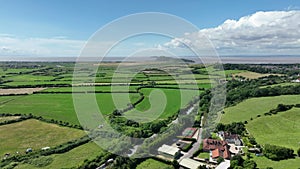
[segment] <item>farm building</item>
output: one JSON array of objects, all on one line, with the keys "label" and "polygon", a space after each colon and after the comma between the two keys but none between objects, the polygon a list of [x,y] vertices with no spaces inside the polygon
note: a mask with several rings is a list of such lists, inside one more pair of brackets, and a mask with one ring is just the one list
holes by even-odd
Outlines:
[{"label": "farm building", "polygon": [[204,165],[204,164],[195,160],[189,158],[185,158],[181,160],[179,164],[181,166],[188,169],[197,169],[199,166]]},{"label": "farm building", "polygon": [[176,147],[170,146],[165,144],[163,145],[162,146],[158,148],[158,152],[159,154],[164,156],[165,157],[173,159],[178,158],[176,157],[180,155],[180,149]]}]

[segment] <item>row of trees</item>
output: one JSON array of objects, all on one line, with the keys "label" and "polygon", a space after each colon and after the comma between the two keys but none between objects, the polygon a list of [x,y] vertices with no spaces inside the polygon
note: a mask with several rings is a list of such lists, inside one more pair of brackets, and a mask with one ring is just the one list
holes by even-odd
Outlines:
[{"label": "row of trees", "polygon": [[271,73],[282,74],[286,74],[290,76],[293,75],[297,75],[299,72],[300,71],[296,69],[298,68],[299,70],[300,66],[299,64],[224,64],[223,66],[224,70],[246,70],[259,73]]}]

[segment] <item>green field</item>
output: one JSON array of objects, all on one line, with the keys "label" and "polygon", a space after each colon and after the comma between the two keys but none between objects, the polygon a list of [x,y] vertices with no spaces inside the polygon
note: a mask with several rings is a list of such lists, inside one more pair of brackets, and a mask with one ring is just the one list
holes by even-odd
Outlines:
[{"label": "green field", "polygon": [[296,151],[299,148],[300,144],[300,108],[294,108],[285,112],[279,112],[278,114],[270,116],[263,116],[254,120],[249,122],[246,126],[246,127],[250,133],[251,134],[255,137],[257,142],[261,144],[271,144],[292,148]]},{"label": "green field", "polygon": [[[84,160],[88,159],[92,159],[101,154],[105,153],[98,145],[92,142],[91,142],[75,148],[65,153],[61,154],[55,154],[48,156],[47,157],[47,158],[51,158],[53,161],[48,165],[44,167],[37,167],[31,164],[20,164],[16,167],[14,168],[19,169],[38,168],[50,169],[59,168],[68,168],[75,167],[81,164]],[[45,157],[40,157],[36,159],[33,160],[36,161],[43,160],[41,159]]]},{"label": "green field", "polygon": [[153,159],[148,159],[144,161],[135,168],[138,169],[173,169],[173,166],[163,163],[159,161],[157,161]]},{"label": "green field", "polygon": [[16,152],[24,153],[27,148],[31,148],[34,150],[38,150],[42,148],[47,146],[52,147],[83,136],[86,134],[81,130],[73,129],[43,122],[36,120],[30,119],[32,120],[26,120],[21,122],[4,125],[0,126],[0,154],[10,153],[14,154]]},{"label": "green field", "polygon": [[257,157],[255,156],[251,159],[254,160],[257,164],[259,169],[263,169],[267,167],[272,167],[274,169],[298,169],[299,167],[300,162],[300,158],[298,157],[294,158],[296,159],[292,159],[277,161],[273,161],[265,157]]},{"label": "green field", "polygon": [[[17,97],[16,99],[6,103],[2,105],[0,105],[0,109],[1,113],[9,113],[13,114],[17,113],[24,114],[32,114],[37,116],[41,116],[48,119],[53,119],[68,122],[74,124],[79,124],[76,113],[74,109],[73,104],[72,94],[33,94],[35,95],[21,96]],[[102,93],[100,94],[96,94],[97,101],[100,108],[101,113],[108,114],[112,112],[115,108],[113,101],[112,95],[109,93]],[[129,95],[121,93],[115,93],[114,95],[118,98],[118,102],[125,107],[127,106],[128,102],[121,102]],[[133,102],[139,99],[139,95],[134,93],[130,95],[131,99]],[[10,97],[2,96],[6,99]]]},{"label": "green field", "polygon": [[[159,89],[145,88],[140,91],[145,94],[145,98],[141,103],[136,106],[136,109],[125,113],[125,117],[131,119],[138,121],[144,122],[148,122],[158,118],[167,118],[175,114],[181,108],[179,107],[184,108],[188,103],[190,101],[196,96],[198,92],[193,90],[187,90],[165,89]],[[182,102],[181,99],[181,91],[183,95],[182,98]],[[164,104],[164,99],[162,98],[165,98],[165,102]]]},{"label": "green field", "polygon": [[254,98],[248,99],[240,103],[235,106],[229,107],[224,110],[225,114],[222,115],[221,119],[221,123],[230,123],[234,122],[247,121],[249,122],[252,117],[253,119],[257,118],[257,115],[262,115],[272,109],[276,108],[278,104],[295,104],[300,103],[300,95],[283,95],[281,96],[266,97]]},{"label": "green field", "polygon": [[48,89],[41,91],[44,92],[72,92],[73,89],[78,92],[91,92],[89,91],[104,92],[136,92],[136,88],[140,87],[138,86],[97,86],[93,87],[89,86],[82,86],[80,87],[75,87],[72,89],[72,87],[66,87],[50,88],[46,88]]}]

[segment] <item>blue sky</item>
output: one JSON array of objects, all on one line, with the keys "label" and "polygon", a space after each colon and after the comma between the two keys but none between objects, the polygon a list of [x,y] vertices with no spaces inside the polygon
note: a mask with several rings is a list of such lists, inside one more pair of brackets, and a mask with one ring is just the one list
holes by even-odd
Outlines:
[{"label": "blue sky", "polygon": [[[227,19],[238,20],[245,16],[252,15],[259,11],[282,11],[299,10],[300,4],[300,0],[204,0],[189,0],[185,1],[181,0],[114,0],[89,0],[85,1],[73,0],[53,0],[49,1],[37,0],[0,0],[0,36],[0,47],[2,47],[2,54],[0,50],[0,55],[31,55],[30,51],[23,51],[22,46],[16,49],[14,53],[5,53],[4,51],[13,50],[13,43],[5,42],[14,39],[24,42],[49,39],[52,40],[50,44],[44,44],[45,52],[48,48],[48,53],[39,52],[38,55],[75,55],[82,46],[82,43],[88,39],[93,33],[106,24],[120,17],[131,14],[141,12],[160,12],[169,13],[183,18],[194,24],[201,29],[215,28],[223,24]],[[72,46],[72,49],[62,49],[64,41]],[[31,44],[32,51],[34,55],[34,44]],[[57,49],[56,54],[50,51]]]}]

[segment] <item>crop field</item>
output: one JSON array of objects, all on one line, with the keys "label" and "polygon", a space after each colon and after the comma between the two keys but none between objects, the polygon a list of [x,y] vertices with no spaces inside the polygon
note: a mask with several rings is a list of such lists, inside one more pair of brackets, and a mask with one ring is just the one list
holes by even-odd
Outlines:
[{"label": "crop field", "polygon": [[153,160],[155,159],[148,159],[142,162],[142,163],[138,165],[136,169],[172,169],[174,168],[170,165],[168,165],[159,161]]},{"label": "crop field", "polygon": [[37,120],[26,120],[21,122],[4,125],[0,126],[0,154],[10,153],[14,154],[15,152],[24,153],[27,148],[31,148],[34,150],[38,150],[44,147],[50,146],[56,146],[65,142],[84,136],[86,134],[81,130],[74,129],[58,126],[58,125],[41,122]]},{"label": "crop field", "polygon": [[[179,90],[173,89],[157,89],[145,88],[141,90],[143,94],[144,93],[146,97],[145,98],[141,103],[136,106],[136,110],[132,110],[128,112],[125,113],[125,117],[133,120],[146,122],[151,121],[158,118],[167,118],[175,114],[180,107],[182,106],[182,108],[187,105],[190,100],[196,96],[199,92],[192,90],[181,90],[184,95],[181,103],[181,93]],[[166,107],[163,107],[163,97],[165,97],[166,101]]]},{"label": "crop field", "polygon": [[255,137],[257,142],[261,144],[270,144],[287,147],[292,148],[296,151],[299,147],[300,139],[300,108],[294,108],[285,112],[279,112],[278,114],[270,116],[263,116],[254,120],[249,122],[246,126],[250,133],[251,134]]},{"label": "crop field", "polygon": [[63,166],[65,168],[70,168],[75,167],[84,162],[84,160],[88,159],[92,159],[99,155],[104,153],[104,152],[98,145],[93,142],[89,142],[89,143],[82,145],[62,154],[55,154],[45,157],[51,160],[50,164],[43,167],[38,167],[34,165],[33,164],[43,160],[44,156],[38,158],[33,160],[32,164],[22,163],[24,164],[20,164],[15,168],[18,169],[39,168],[47,169],[60,168]]},{"label": "crop field", "polygon": [[253,119],[257,118],[257,115],[262,115],[272,109],[276,108],[278,104],[296,104],[300,102],[300,95],[281,95],[283,96],[262,97],[258,98],[254,98],[248,99],[240,103],[235,106],[229,107],[224,110],[225,114],[222,115],[221,119],[221,123],[227,123],[248,121],[248,123],[252,117]]},{"label": "crop field", "polygon": [[0,117],[0,123],[6,121],[15,120],[20,118],[20,116],[8,116],[6,117]]},{"label": "crop field", "polygon": [[[73,106],[73,100],[71,94],[36,94],[32,95],[13,97],[15,99],[6,103],[1,105],[0,108],[1,113],[6,113],[17,114],[15,113],[24,114],[32,114],[38,116],[42,116],[43,118],[52,119],[68,122],[74,124],[79,124],[76,113]],[[96,94],[96,98],[101,112],[104,114],[108,114],[112,112],[115,108],[113,101],[112,95],[109,93],[99,93],[101,94]],[[128,103],[126,102],[122,102],[123,98],[127,98],[127,93],[115,93],[114,95],[119,98],[118,100],[125,108]],[[134,103],[139,98],[139,94],[133,93],[129,95]],[[2,97],[6,99],[11,98],[7,96],[2,96],[0,100],[2,100]]]},{"label": "crop field", "polygon": [[281,76],[280,74],[265,74],[253,72],[247,71],[246,72],[236,73],[238,74],[233,74],[233,76],[240,76],[250,79],[256,79],[262,77],[264,77],[272,75],[276,75]]}]

